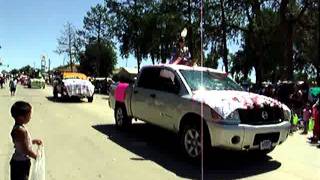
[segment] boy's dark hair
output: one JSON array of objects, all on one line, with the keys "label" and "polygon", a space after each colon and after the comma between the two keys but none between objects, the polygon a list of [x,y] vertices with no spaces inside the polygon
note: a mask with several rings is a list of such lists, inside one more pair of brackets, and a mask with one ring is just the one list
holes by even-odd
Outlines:
[{"label": "boy's dark hair", "polygon": [[17,101],[16,104],[15,102],[11,108],[11,114],[13,118],[16,118],[20,116],[24,116],[31,112],[32,107],[28,102],[22,101]]}]

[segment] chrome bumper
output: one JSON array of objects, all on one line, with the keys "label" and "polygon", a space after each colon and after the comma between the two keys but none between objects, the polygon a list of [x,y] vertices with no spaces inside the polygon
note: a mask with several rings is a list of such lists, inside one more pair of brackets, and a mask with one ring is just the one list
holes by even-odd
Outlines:
[{"label": "chrome bumper", "polygon": [[245,150],[256,149],[260,148],[260,142],[263,140],[272,140],[272,148],[279,144],[283,143],[287,139],[289,132],[290,126],[290,122],[283,122],[278,124],[264,125],[258,125],[236,124],[228,124],[212,122],[207,122],[210,133],[211,141],[211,145],[214,147],[219,147],[227,149],[240,150]]}]

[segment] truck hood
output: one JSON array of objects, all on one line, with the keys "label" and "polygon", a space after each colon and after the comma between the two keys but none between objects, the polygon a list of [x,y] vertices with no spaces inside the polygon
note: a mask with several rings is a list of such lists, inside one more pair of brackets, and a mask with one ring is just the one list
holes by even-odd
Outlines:
[{"label": "truck hood", "polygon": [[278,107],[290,111],[287,106],[274,99],[264,96],[253,93],[243,91],[223,90],[213,90],[209,91],[205,90],[199,90],[193,92],[192,100],[197,102],[206,104],[207,105],[218,113],[222,118],[226,118],[231,113],[237,109],[252,109],[256,107],[262,108],[263,106]]}]

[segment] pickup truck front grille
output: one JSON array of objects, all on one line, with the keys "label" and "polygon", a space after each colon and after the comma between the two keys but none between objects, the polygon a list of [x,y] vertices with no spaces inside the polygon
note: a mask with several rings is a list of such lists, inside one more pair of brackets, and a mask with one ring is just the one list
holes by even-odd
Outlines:
[{"label": "pickup truck front grille", "polygon": [[240,119],[242,124],[256,125],[275,124],[282,122],[284,120],[283,111],[281,108],[277,107],[264,106],[263,108],[243,109],[238,109],[239,115],[240,115]]}]

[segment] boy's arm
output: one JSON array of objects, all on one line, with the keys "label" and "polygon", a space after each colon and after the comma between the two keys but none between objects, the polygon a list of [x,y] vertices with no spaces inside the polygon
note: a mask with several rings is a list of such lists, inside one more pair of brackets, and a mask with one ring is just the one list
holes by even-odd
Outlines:
[{"label": "boy's arm", "polygon": [[37,154],[32,150],[31,146],[28,145],[27,132],[26,130],[19,128],[20,129],[16,129],[16,141],[19,142],[20,142],[23,153],[24,153],[29,156],[33,158],[34,159],[38,158],[37,157]]}]

